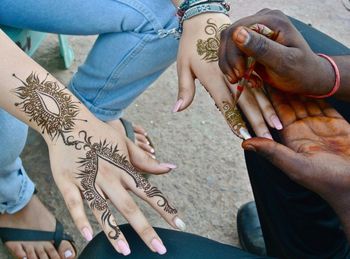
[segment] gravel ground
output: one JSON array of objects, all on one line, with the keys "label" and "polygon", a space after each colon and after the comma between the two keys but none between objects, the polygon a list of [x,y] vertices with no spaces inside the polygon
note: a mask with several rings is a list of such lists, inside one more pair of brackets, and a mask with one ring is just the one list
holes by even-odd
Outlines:
[{"label": "gravel ground", "polygon": [[[199,87],[193,104],[186,112],[174,115],[170,112],[177,95],[177,78],[174,64],[127,110],[124,117],[145,127],[155,143],[158,157],[162,161],[168,161],[178,165],[178,169],[168,175],[159,177],[152,177],[152,181],[162,190],[166,191],[169,197],[183,214],[182,218],[187,223],[187,231],[207,237],[228,244],[238,245],[235,221],[236,212],[239,206],[252,199],[251,190],[248,179],[239,140],[233,136],[223,119],[216,110],[211,100],[203,89]],[[337,39],[346,45],[350,46],[350,15],[341,4],[341,0],[312,0],[308,1],[294,0],[276,0],[254,1],[232,0],[232,20],[255,13],[263,8],[281,9],[289,15],[308,23]],[[22,155],[25,166],[37,185],[40,197],[54,214],[63,222],[66,228],[74,237],[79,249],[84,248],[84,242],[74,227],[63,201],[55,185],[51,176],[46,146],[41,137],[31,131],[29,135],[27,145]],[[60,80],[66,84],[76,70],[78,65],[84,61],[87,53],[94,41],[95,37],[70,37],[70,41],[74,49],[76,57],[74,65],[68,70],[64,70],[63,63],[59,55],[56,35],[50,35],[33,58]],[[138,203],[153,226],[168,227],[158,216],[154,211],[141,202]],[[3,247],[0,247],[0,258],[9,258],[7,253]],[[99,227],[93,217],[89,215],[97,232]],[[117,216],[119,222],[124,222],[121,216]]]}]

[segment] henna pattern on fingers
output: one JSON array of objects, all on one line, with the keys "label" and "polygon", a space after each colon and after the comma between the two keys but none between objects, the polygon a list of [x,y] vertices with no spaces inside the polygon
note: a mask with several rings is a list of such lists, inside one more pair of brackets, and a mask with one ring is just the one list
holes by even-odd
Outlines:
[{"label": "henna pattern on fingers", "polygon": [[134,168],[124,155],[119,154],[117,146],[109,143],[105,140],[97,142],[92,141],[93,137],[83,130],[79,132],[78,137],[70,134],[74,130],[76,120],[87,121],[77,118],[79,113],[78,102],[74,102],[71,94],[65,92],[65,88],[61,88],[57,82],[48,81],[46,77],[42,82],[35,73],[31,73],[31,75],[24,81],[13,75],[24,84],[14,90],[15,94],[23,101],[14,104],[28,115],[31,120],[39,126],[43,134],[48,134],[51,139],[61,137],[64,144],[84,153],[77,162],[80,169],[77,178],[80,179],[80,188],[83,196],[92,210],[96,210],[101,213],[101,221],[103,225],[107,224],[111,230],[108,234],[109,238],[115,240],[120,236],[121,232],[111,213],[106,199],[102,192],[101,194],[96,185],[99,161],[102,159],[112,165],[124,171],[134,180],[136,187],[143,190],[147,197],[151,198],[155,197],[158,198],[157,205],[162,208],[169,214],[176,214],[177,210],[171,206],[160,190],[149,183],[147,179]]},{"label": "henna pattern on fingers", "polygon": [[235,133],[238,137],[242,138],[240,131],[241,128],[246,128],[245,122],[244,122],[240,112],[237,107],[232,105],[228,102],[224,101],[223,104],[223,110],[225,118],[227,121],[233,133]]},{"label": "henna pattern on fingers", "polygon": [[218,54],[220,43],[220,36],[221,32],[229,26],[229,24],[224,24],[219,27],[213,22],[209,18],[207,21],[207,25],[204,30],[207,35],[212,36],[204,40],[200,38],[197,42],[197,53],[201,56],[203,56],[203,60],[210,62],[215,62],[219,60]]}]

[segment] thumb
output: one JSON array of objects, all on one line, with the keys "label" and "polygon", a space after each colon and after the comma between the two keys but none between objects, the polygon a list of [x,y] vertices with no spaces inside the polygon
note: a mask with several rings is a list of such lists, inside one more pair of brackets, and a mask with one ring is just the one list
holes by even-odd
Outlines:
[{"label": "thumb", "polygon": [[162,174],[170,172],[171,170],[176,168],[176,165],[169,163],[161,163],[153,158],[143,150],[140,148],[129,139],[126,139],[126,143],[128,151],[131,164],[143,172],[145,172],[153,174]]},{"label": "thumb", "polygon": [[179,89],[177,102],[176,103],[173,109],[173,112],[176,112],[184,110],[192,103],[195,93],[195,78],[189,66],[178,66],[178,67]]},{"label": "thumb", "polygon": [[280,65],[283,57],[283,53],[287,52],[288,48],[270,39],[265,36],[247,28],[241,26],[236,29],[232,35],[232,39],[239,49],[245,53],[248,56],[254,57],[259,63],[269,67],[273,69]]},{"label": "thumb", "polygon": [[242,145],[243,149],[249,151],[253,151],[259,154],[264,157],[268,160],[274,165],[280,169],[288,176],[293,180],[298,181],[303,178],[303,174],[308,172],[307,168],[309,164],[304,156],[283,145],[276,142],[272,140],[264,138],[253,138],[243,142]]}]

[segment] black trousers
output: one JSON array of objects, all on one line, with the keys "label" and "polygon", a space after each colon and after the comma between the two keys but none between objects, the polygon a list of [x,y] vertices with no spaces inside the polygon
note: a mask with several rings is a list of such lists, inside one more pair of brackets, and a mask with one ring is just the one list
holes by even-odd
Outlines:
[{"label": "black trousers", "polygon": [[[327,203],[316,194],[293,182],[280,171],[266,160],[254,153],[246,152],[245,156],[250,180],[258,210],[268,254],[269,256],[281,258],[294,258],[298,259],[311,258],[319,259],[326,258],[347,258],[350,252],[348,243],[337,216]],[[155,229],[166,245],[168,250],[167,254],[163,256],[156,255],[149,250],[129,225],[125,225],[120,227],[131,244],[132,254],[127,258],[166,258],[195,259],[216,258],[220,259],[233,258],[263,258],[245,252],[237,248],[191,234],[178,232],[173,230]],[[299,21],[292,19],[294,24],[307,40],[314,52],[332,55],[350,55],[350,49],[326,35]],[[116,253],[104,235],[100,233],[83,251],[80,258],[123,258],[123,256]],[[330,98],[328,101],[350,122],[350,104]],[[278,132],[272,132],[274,139],[278,141]]]}]

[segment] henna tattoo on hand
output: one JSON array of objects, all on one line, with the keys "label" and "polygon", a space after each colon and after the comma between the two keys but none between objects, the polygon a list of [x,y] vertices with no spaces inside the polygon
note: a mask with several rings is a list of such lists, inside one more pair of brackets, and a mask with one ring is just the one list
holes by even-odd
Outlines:
[{"label": "henna tattoo on hand", "polygon": [[30,120],[36,123],[41,129],[43,134],[48,134],[53,139],[57,137],[61,137],[63,142],[66,146],[72,146],[76,150],[84,151],[84,157],[79,158],[78,164],[81,169],[77,176],[80,180],[81,191],[84,198],[88,203],[91,209],[95,209],[101,213],[101,220],[102,224],[107,224],[112,229],[108,234],[109,238],[115,240],[120,236],[121,232],[110,211],[106,198],[98,190],[96,186],[96,180],[98,172],[98,166],[101,159],[122,170],[132,177],[135,183],[137,188],[142,189],[148,198],[157,197],[159,199],[156,204],[170,214],[176,214],[177,210],[170,205],[168,201],[159,189],[151,185],[146,178],[135,169],[125,156],[121,155],[116,145],[108,144],[106,140],[97,142],[93,142],[91,136],[84,130],[80,131],[77,137],[69,134],[74,130],[75,120],[82,120],[77,118],[79,111],[77,102],[73,102],[72,97],[69,93],[64,92],[65,88],[61,88],[56,82],[48,81],[46,77],[42,82],[35,73],[31,73],[25,82],[14,75],[12,75],[22,82],[22,86],[16,88],[15,94],[24,101],[14,104],[17,106],[29,116]]},{"label": "henna tattoo on hand", "polygon": [[80,120],[76,118],[79,111],[77,104],[78,102],[73,102],[70,94],[64,92],[65,88],[61,89],[57,82],[48,81],[46,77],[42,82],[35,73],[31,73],[29,77],[24,81],[20,79],[14,74],[12,75],[22,82],[23,86],[18,87],[15,92],[18,97],[24,101],[14,104],[19,107],[30,117],[30,121],[34,121],[41,129],[43,134],[46,133],[53,139],[61,133],[66,133],[71,131],[75,125],[75,120]]},{"label": "henna tattoo on hand", "polygon": [[238,137],[242,138],[240,131],[241,128],[246,128],[245,122],[244,122],[240,112],[237,107],[238,106],[234,106],[229,103],[225,101],[223,103],[223,110],[225,118],[227,121],[233,133],[235,133]]},{"label": "henna tattoo on hand", "polygon": [[200,38],[197,42],[197,53],[201,56],[203,56],[203,60],[210,62],[215,62],[219,60],[218,54],[220,43],[220,36],[221,32],[229,26],[229,24],[224,24],[219,27],[213,22],[209,18],[207,21],[207,25],[204,30],[207,35],[212,36],[204,40]]}]

